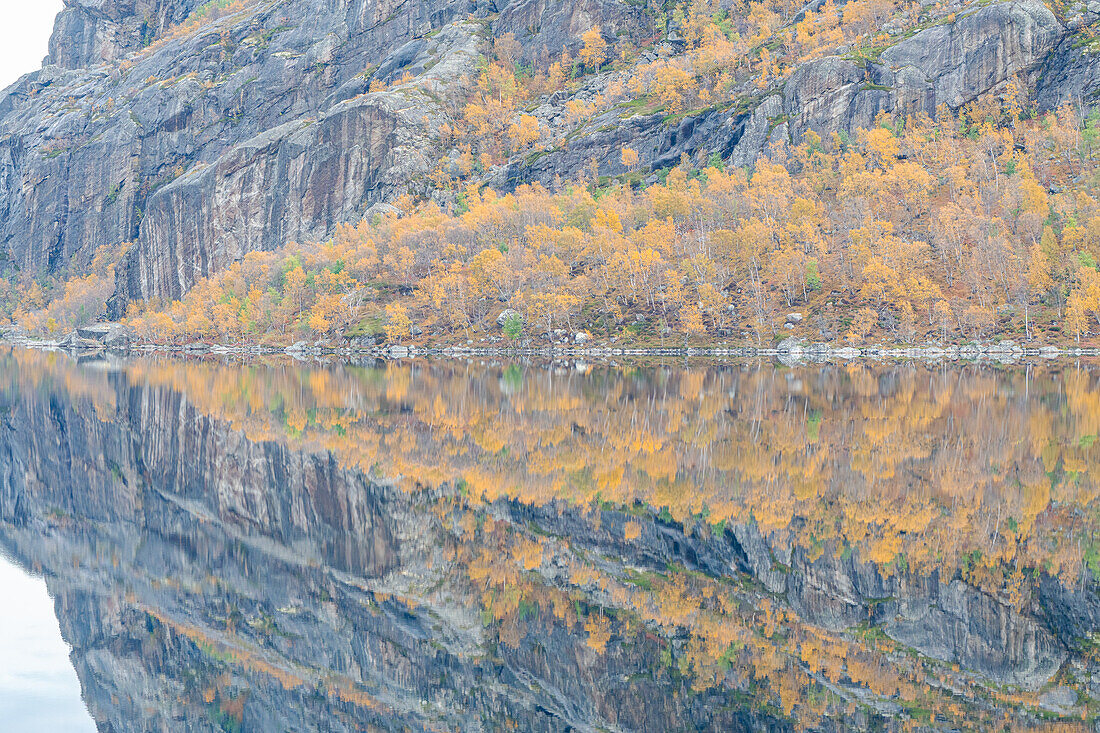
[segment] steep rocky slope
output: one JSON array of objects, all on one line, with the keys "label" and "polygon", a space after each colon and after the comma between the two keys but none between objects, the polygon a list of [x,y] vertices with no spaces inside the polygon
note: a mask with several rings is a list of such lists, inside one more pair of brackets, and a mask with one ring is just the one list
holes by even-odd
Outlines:
[{"label": "steep rocky slope", "polygon": [[[808,129],[824,134],[870,127],[878,112],[923,112],[934,116],[940,104],[954,110],[1003,85],[1015,76],[1036,86],[1045,109],[1053,109],[1065,101],[1083,99],[1095,102],[1097,58],[1065,41],[1067,31],[1051,11],[1038,0],[1015,1],[975,8],[955,21],[922,30],[899,33],[895,43],[884,50],[879,58],[835,56],[802,65],[784,83],[756,93],[751,83],[743,86],[746,104],[668,120],[665,113],[622,119],[615,113],[592,121],[596,132],[573,141],[568,151],[554,152],[539,159],[535,166],[517,160],[497,182],[510,185],[535,180],[548,184],[563,171],[577,171],[594,155],[601,163],[601,171],[620,174],[625,169],[617,158],[623,144],[638,149],[650,170],[675,165],[685,152],[699,162],[715,151],[735,166],[749,165],[773,146],[800,142]],[[1040,69],[1046,62],[1065,75],[1060,83]]]},{"label": "steep rocky slope", "polygon": [[[10,87],[0,102],[0,244],[19,278],[80,271],[100,244],[136,243],[119,269],[113,312],[119,315],[129,299],[177,298],[197,280],[254,251],[330,235],[336,222],[358,220],[405,193],[440,198],[428,175],[455,152],[454,142],[440,133],[455,123],[480,58],[499,37],[515,38],[521,61],[555,58],[562,47],[575,54],[583,32],[595,26],[618,46],[643,49],[642,61],[679,53],[678,20],[665,18],[659,7],[608,0],[575,3],[511,2],[495,5],[439,0],[370,3],[363,0],[261,0],[233,5],[226,16],[205,23],[194,20],[210,6],[194,0],[77,0],[59,15],[46,66]],[[965,6],[924,28],[899,18],[887,25],[879,54],[840,54],[805,63],[786,78],[761,88],[750,78],[740,79],[728,101],[679,116],[619,105],[577,126],[567,122],[569,105],[601,96],[617,72],[594,73],[569,92],[546,95],[528,110],[550,137],[538,154],[521,154],[483,169],[479,179],[505,189],[536,180],[548,185],[594,169],[600,176],[626,173],[619,151],[628,144],[638,151],[643,172],[675,164],[684,154],[700,162],[715,152],[741,166],[775,146],[800,141],[805,130],[848,131],[869,125],[879,111],[926,111],[959,106],[1017,79],[1045,110],[1070,100],[1091,105],[1097,90],[1097,54],[1082,39],[1098,15],[1089,5],[1060,18],[1038,0],[1012,0],[1006,3]]]}]

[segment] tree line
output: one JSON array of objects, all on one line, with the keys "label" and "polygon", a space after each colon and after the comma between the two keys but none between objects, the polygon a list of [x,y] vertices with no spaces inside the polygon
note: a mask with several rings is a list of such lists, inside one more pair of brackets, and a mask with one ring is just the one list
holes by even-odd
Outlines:
[{"label": "tree line", "polygon": [[[640,186],[627,179],[563,186],[555,192],[530,184],[505,195],[471,185],[452,210],[403,198],[396,213],[338,227],[331,240],[254,253],[193,287],[180,301],[131,303],[127,319],[151,342],[205,340],[231,343],[367,336],[401,343],[416,338],[547,338],[564,331],[648,343],[692,343],[747,339],[760,344],[789,334],[788,312],[804,313],[793,333],[857,344],[873,339],[908,342],[999,337],[1081,340],[1100,330],[1100,209],[1097,114],[1081,120],[1070,107],[1030,119],[999,101],[937,116],[880,117],[871,129],[824,138],[809,130],[799,146],[777,147],[750,168],[727,168],[717,157],[702,169],[685,164],[661,172],[653,185]],[[113,287],[112,262],[126,246],[100,250],[89,274],[69,281],[50,298],[38,284],[0,283],[0,298],[16,321],[36,332],[53,332],[99,316]],[[518,319],[501,331],[496,320],[507,309]]]}]

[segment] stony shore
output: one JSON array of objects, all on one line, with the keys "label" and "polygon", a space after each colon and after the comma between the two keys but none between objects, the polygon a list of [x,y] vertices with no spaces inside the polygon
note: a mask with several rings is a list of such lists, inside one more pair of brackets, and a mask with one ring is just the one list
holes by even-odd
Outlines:
[{"label": "stony shore", "polygon": [[426,345],[377,344],[369,339],[335,340],[310,342],[300,341],[288,347],[252,345],[225,345],[200,342],[166,345],[139,342],[123,325],[98,324],[75,332],[59,340],[38,339],[13,328],[0,329],[0,341],[29,348],[89,353],[106,350],[116,353],[172,353],[184,355],[214,354],[248,356],[283,354],[300,360],[331,359],[360,360],[364,358],[399,359],[415,357],[469,357],[474,356],[608,359],[615,357],[692,357],[721,359],[770,357],[784,363],[843,361],[857,359],[897,360],[987,360],[1007,363],[1038,358],[1047,359],[1100,356],[1100,348],[1093,347],[1022,344],[1010,340],[969,342],[964,344],[876,345],[851,346],[808,341],[795,337],[784,339],[773,347],[729,345],[670,347],[634,347],[605,342],[564,342],[543,344],[486,342],[445,343]]}]

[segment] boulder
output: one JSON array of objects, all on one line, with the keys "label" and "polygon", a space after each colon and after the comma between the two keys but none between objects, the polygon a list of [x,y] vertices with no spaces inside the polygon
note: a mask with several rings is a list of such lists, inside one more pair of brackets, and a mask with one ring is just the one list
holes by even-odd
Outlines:
[{"label": "boulder", "polygon": [[779,342],[776,347],[781,354],[789,354],[793,356],[800,355],[804,349],[804,340],[792,336],[784,339]]},{"label": "boulder", "polygon": [[114,348],[124,348],[136,340],[136,334],[132,328],[124,324],[116,323],[98,323],[78,328],[75,333],[82,340]]},{"label": "boulder", "polygon": [[513,309],[504,309],[498,316],[496,320],[497,325],[503,328],[508,321],[517,317],[522,321],[522,314]]},{"label": "boulder", "polygon": [[27,330],[22,326],[18,324],[12,324],[0,327],[0,338],[15,341],[21,340],[27,338],[28,334]]}]

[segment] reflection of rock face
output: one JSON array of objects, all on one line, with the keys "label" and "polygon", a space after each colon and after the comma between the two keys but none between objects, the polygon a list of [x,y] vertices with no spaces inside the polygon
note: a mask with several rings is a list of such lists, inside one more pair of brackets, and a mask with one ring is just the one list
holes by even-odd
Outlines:
[{"label": "reflection of rock face", "polygon": [[956,663],[1002,684],[1015,684],[1033,690],[1051,678],[1066,658],[1064,644],[1072,639],[1057,640],[1040,622],[957,580],[942,582],[935,572],[932,577],[884,577],[872,566],[825,556],[810,564],[800,551],[795,557],[787,586],[787,598],[802,617],[826,628],[843,629],[871,620],[884,624],[884,630],[890,637],[935,659]]},{"label": "reflection of rock face", "polygon": [[891,636],[931,657],[960,664],[1002,684],[1013,684],[1035,690],[1050,679],[1059,669],[1066,656],[1066,651],[1056,639],[1036,621],[956,580],[943,584],[933,580],[899,594],[897,618],[887,621],[886,630]]},{"label": "reflection of rock face", "polygon": [[[396,564],[398,547],[391,518],[381,514],[379,489],[355,473],[339,468],[331,458],[292,452],[275,443],[252,443],[239,434],[195,413],[178,394],[137,390],[119,391],[119,423],[97,423],[57,398],[46,404],[26,404],[30,412],[7,429],[30,440],[7,442],[12,478],[26,483],[25,493],[40,499],[39,491],[62,491],[48,496],[54,508],[79,517],[105,522],[134,521],[140,514],[146,525],[198,505],[241,532],[256,531],[289,547],[308,541],[320,562],[339,570],[370,577],[385,573]],[[159,528],[170,534],[175,531],[170,525]],[[155,504],[161,511],[148,511]]]},{"label": "reflection of rock face", "polygon": [[[300,730],[425,729],[430,720],[452,729],[498,729],[506,720],[519,721],[519,729],[553,731],[570,724],[587,730],[609,719],[662,729],[692,720],[702,728],[729,730],[768,726],[768,718],[716,699],[712,712],[700,697],[694,709],[682,709],[667,681],[653,681],[646,695],[632,680],[659,663],[660,646],[647,638],[608,657],[593,657],[581,637],[552,623],[531,630],[529,646],[501,648],[501,659],[488,660],[476,599],[444,586],[439,551],[448,542],[436,518],[417,507],[417,499],[339,467],[329,455],[293,451],[273,442],[251,442],[222,422],[201,415],[177,392],[131,385],[120,375],[113,378],[114,415],[59,391],[6,399],[0,425],[0,538],[20,561],[46,570],[64,636],[74,647],[73,658],[92,714],[104,730],[176,730],[181,719],[212,731],[210,695],[217,704],[243,701],[243,730]],[[392,590],[422,594],[412,607],[390,596]]]},{"label": "reflection of rock face", "polygon": [[102,423],[88,405],[67,401],[62,393],[13,405],[0,430],[5,476],[1,509],[8,522],[5,542],[26,562],[55,569],[49,581],[65,637],[74,645],[74,657],[93,715],[110,730],[174,730],[173,717],[205,715],[180,705],[197,694],[187,679],[217,676],[205,647],[219,649],[218,636],[200,631],[239,626],[238,642],[228,647],[254,649],[250,663],[262,670],[268,658],[275,659],[276,674],[263,689],[264,674],[250,681],[249,730],[310,729],[310,712],[318,706],[296,682],[313,663],[339,673],[369,676],[384,669],[394,683],[427,700],[438,683],[422,659],[449,656],[428,647],[429,629],[397,603],[373,601],[371,594],[331,579],[333,574],[375,579],[396,568],[402,547],[396,523],[415,524],[401,506],[387,505],[385,490],[324,456],[292,452],[275,443],[252,443],[222,424],[196,414],[177,393],[117,385],[118,413]]},{"label": "reflection of rock face", "polygon": [[[121,369],[78,396],[69,383],[79,370],[62,364],[51,381],[32,382],[13,359],[0,364],[10,381],[0,395],[0,542],[23,563],[44,570],[92,712],[105,730],[176,730],[182,719],[200,730],[215,729],[219,715],[238,712],[246,730],[430,729],[495,730],[512,721],[522,730],[775,729],[787,725],[772,707],[762,707],[732,680],[694,692],[663,656],[685,642],[627,623],[614,629],[614,642],[594,651],[581,630],[537,609],[505,640],[482,615],[484,585],[467,582],[462,530],[449,515],[446,486],[407,492],[372,481],[327,453],[247,438],[226,421],[204,414],[180,390],[150,386]],[[1079,637],[1097,630],[1100,604],[1091,585],[1070,589],[1045,576],[1033,601],[1020,610],[957,579],[879,567],[827,549],[817,557],[742,522],[719,531],[611,508],[589,513],[556,501],[544,507],[501,499],[485,510],[504,531],[559,537],[596,562],[607,578],[677,567],[748,588],[745,597],[780,602],[800,620],[837,633],[870,622],[905,646],[998,683],[1035,689],[1054,675]],[[560,583],[562,569],[555,561],[528,568],[540,584]],[[598,581],[583,596],[571,595],[569,605],[610,606]],[[866,726],[869,711],[836,725]],[[879,700],[877,709],[889,712],[898,706]],[[627,523],[637,523],[637,535],[627,539]],[[498,372],[479,376],[496,384]]]},{"label": "reflection of rock face", "polygon": [[[556,510],[538,511],[517,504],[513,509],[519,523],[531,521],[551,532],[567,534],[610,555],[632,554],[642,566],[660,567],[674,562],[718,576],[740,570],[761,581],[770,592],[782,595],[801,618],[822,628],[838,631],[869,622],[880,624],[887,635],[929,657],[958,664],[1000,684],[1011,684],[1034,690],[1050,679],[1059,669],[1077,635],[1070,633],[1057,638],[1040,620],[1024,614],[958,580],[942,583],[937,572],[930,577],[915,575],[885,575],[873,565],[827,554],[811,562],[800,548],[783,559],[784,570],[776,569],[784,548],[761,537],[754,525],[730,526],[720,540],[699,531],[686,536],[674,529],[645,534],[629,544],[615,540],[626,517],[605,516],[601,525],[611,524],[611,529],[588,537],[586,527],[567,516],[559,517]],[[1075,605],[1060,612],[1087,621],[1089,605],[1096,606],[1096,596],[1086,591],[1068,602]],[[1070,593],[1064,591],[1061,597],[1065,603]]]}]

